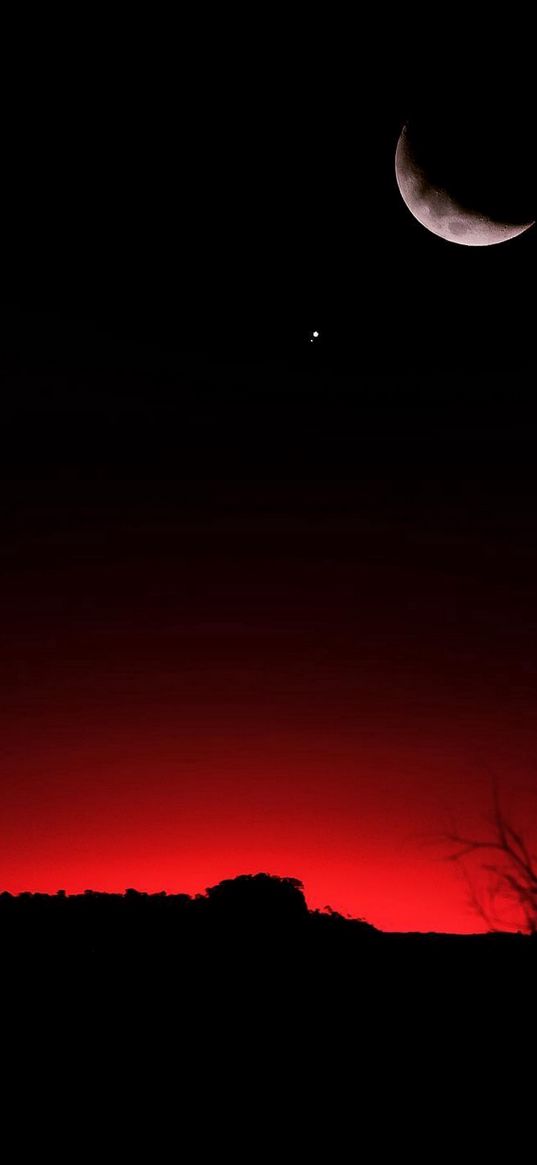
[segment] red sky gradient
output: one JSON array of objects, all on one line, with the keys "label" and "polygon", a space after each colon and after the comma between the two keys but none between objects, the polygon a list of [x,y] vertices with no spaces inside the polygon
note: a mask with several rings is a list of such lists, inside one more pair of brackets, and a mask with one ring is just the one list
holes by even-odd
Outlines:
[{"label": "red sky gradient", "polygon": [[384,401],[364,411],[357,391],[338,396],[333,386],[308,400],[308,430],[299,393],[293,407],[269,388],[252,409],[243,392],[190,397],[190,412],[115,413],[105,404],[14,422],[4,460],[0,709],[2,741],[0,887],[12,892],[140,889],[196,892],[234,874],[262,871],[301,878],[309,903],[360,916],[385,929],[467,931],[484,928],[467,903],[467,888],[454,866],[442,860],[441,835],[454,823],[464,832],[485,830],[493,777],[519,825],[534,820],[537,748],[535,580],[537,576],[532,448],[505,436],[503,416],[483,434],[479,409],[476,429],[466,422],[464,397],[449,417],[418,402],[404,411]]},{"label": "red sky gradient", "polygon": [[0,868],[3,887],[13,892],[29,889],[53,892],[61,886],[72,892],[88,888],[117,891],[131,885],[140,889],[196,892],[226,876],[260,870],[301,877],[311,906],[326,906],[367,918],[382,928],[469,931],[481,928],[467,904],[465,888],[451,865],[443,863],[438,835],[449,825],[449,810],[456,799],[460,821],[478,829],[488,806],[488,779],[472,765],[465,740],[452,741],[448,756],[432,739],[395,738],[389,746],[381,739],[337,736],[323,728],[298,735],[250,732],[247,738],[235,728],[186,734],[177,727],[141,718],[122,733],[87,720],[69,720],[55,733],[36,730],[36,749],[29,755],[23,740],[15,742],[5,770],[2,810],[4,825]]},{"label": "red sky gradient", "polygon": [[[401,530],[379,519],[349,556],[347,539],[361,527],[355,508],[334,522],[343,488],[331,486],[329,516],[304,519],[304,487],[288,484],[286,516],[262,515],[265,487],[258,486],[255,522],[226,518],[226,538],[211,546],[208,572],[203,522],[181,540],[184,556],[176,554],[177,528],[104,523],[56,534],[56,555],[37,530],[10,594],[16,619],[4,627],[1,886],[9,890],[141,889],[196,892],[226,876],[261,870],[302,879],[310,906],[331,906],[389,929],[472,931],[483,927],[468,905],[466,888],[455,868],[442,860],[441,836],[453,820],[461,829],[482,832],[490,809],[491,779],[496,775],[518,817],[531,806],[537,738],[529,656],[497,617],[506,565],[498,569],[486,603],[473,604],[475,584],[463,529],[464,570],[443,574],[454,548],[447,534],[437,549],[425,528],[407,538],[415,552],[400,558]],[[532,588],[525,590],[521,571],[516,621],[527,619]],[[489,535],[473,542],[472,556],[489,560]],[[508,575],[522,567],[521,551],[507,562]],[[389,545],[392,571],[374,550]],[[316,561],[315,586],[307,578]]]}]

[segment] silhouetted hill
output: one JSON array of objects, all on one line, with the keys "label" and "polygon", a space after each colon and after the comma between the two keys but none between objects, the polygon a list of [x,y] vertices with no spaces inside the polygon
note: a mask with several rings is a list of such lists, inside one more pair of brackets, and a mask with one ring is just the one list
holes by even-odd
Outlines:
[{"label": "silhouetted hill", "polygon": [[343,919],[339,914],[308,911],[301,883],[293,878],[280,878],[261,873],[225,880],[194,897],[184,894],[146,893],[130,888],[123,895],[91,891],[69,896],[62,891],[52,896],[38,893],[0,894],[0,929],[5,966],[39,962],[88,971],[90,964],[96,971],[128,963],[131,968],[184,972],[186,965],[205,963],[208,958],[243,959],[263,952],[265,959],[283,949],[295,955],[321,947],[359,946],[379,935],[375,928],[360,920]]},{"label": "silhouetted hill", "polygon": [[4,970],[55,969],[57,973],[99,978],[129,969],[130,976],[172,976],[176,981],[191,974],[211,974],[213,981],[248,965],[259,977],[278,966],[285,966],[290,975],[307,966],[309,979],[322,983],[335,974],[340,984],[351,982],[355,976],[411,973],[415,976],[448,968],[453,971],[488,970],[511,963],[519,968],[534,961],[537,939],[515,934],[463,935],[383,933],[361,919],[346,918],[334,911],[308,910],[300,880],[259,873],[225,880],[198,895],[157,893],[149,894],[128,888],[123,895],[88,891],[78,895],[26,893],[17,896],[0,893],[0,931]]},{"label": "silhouetted hill", "polygon": [[63,1126],[75,1114],[80,1134],[112,1124],[136,1144],[144,1115],[153,1132],[173,1125],[177,1136],[191,1113],[198,1140],[213,1135],[218,1144],[230,1120],[253,1138],[252,1161],[272,1129],[295,1128],[295,1135],[319,1147],[317,1106],[323,1110],[331,1130],[324,1151],[327,1160],[343,1157],[333,1146],[355,1112],[367,1121],[372,1100],[391,1111],[376,1118],[378,1135],[400,1105],[402,1121],[411,1113],[417,1088],[431,1114],[440,1093],[456,1079],[458,1092],[472,1099],[476,1071],[481,1081],[513,1057],[512,1038],[526,1032],[534,991],[537,945],[533,939],[515,935],[469,936],[383,934],[365,921],[307,909],[300,881],[257,873],[222,882],[202,895],[127,893],[42,894],[0,895],[0,938],[4,1037],[9,1032],[6,1060],[19,1087],[25,1122],[32,1117],[38,1137],[42,1128],[25,1101],[29,1077],[35,1076],[34,1096],[45,1097],[46,1118]]}]

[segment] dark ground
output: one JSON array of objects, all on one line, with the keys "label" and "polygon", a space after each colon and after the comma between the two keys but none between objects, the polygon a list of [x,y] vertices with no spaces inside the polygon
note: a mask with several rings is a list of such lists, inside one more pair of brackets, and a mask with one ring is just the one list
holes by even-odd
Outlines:
[{"label": "dark ground", "polygon": [[[185,1139],[198,1151],[219,1152],[225,1143],[251,1161],[265,1152],[315,1152],[331,1160],[343,1160],[352,1143],[380,1142],[391,1155],[409,1137],[427,1157],[440,1134],[447,1153],[460,1124],[467,1124],[468,1145],[479,1122],[478,1098],[501,1088],[502,1104],[523,1101],[528,1088],[519,1059],[532,1034],[527,1001],[532,997],[537,953],[536,940],[518,935],[463,936],[383,934],[364,922],[307,910],[299,882],[260,874],[218,884],[204,896],[89,893],[73,897],[33,895],[0,896],[5,1048],[15,1106],[23,1103],[18,1138],[34,1145],[47,1135],[77,1147],[81,1138],[98,1153],[102,1146],[159,1158]],[[30,1122],[23,1097],[32,1094]]]}]

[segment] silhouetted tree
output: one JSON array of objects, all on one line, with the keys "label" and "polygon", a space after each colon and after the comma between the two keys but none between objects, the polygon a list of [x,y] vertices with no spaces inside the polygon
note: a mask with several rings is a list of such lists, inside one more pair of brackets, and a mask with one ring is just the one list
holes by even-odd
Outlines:
[{"label": "silhouetted tree", "polygon": [[[489,836],[479,838],[454,831],[447,835],[448,842],[455,847],[447,859],[459,864],[467,883],[471,904],[490,929],[497,931],[513,924],[510,919],[505,919],[505,910],[513,907],[521,922],[523,930],[531,934],[537,934],[537,855],[531,851],[527,839],[507,818],[500,803],[496,787],[493,792],[493,804],[492,829]],[[466,858],[481,857],[480,868],[485,875],[485,887],[480,889],[478,880],[466,863]]]},{"label": "silhouetted tree", "polygon": [[213,915],[222,914],[228,923],[234,922],[259,927],[294,924],[308,917],[308,911],[301,881],[291,877],[281,878],[262,873],[254,875],[240,875],[234,878],[225,880],[207,890],[203,900],[205,909]]}]

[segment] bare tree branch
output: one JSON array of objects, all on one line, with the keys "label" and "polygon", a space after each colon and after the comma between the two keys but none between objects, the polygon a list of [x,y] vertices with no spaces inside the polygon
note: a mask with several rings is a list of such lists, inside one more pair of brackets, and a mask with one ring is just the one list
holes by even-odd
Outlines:
[{"label": "bare tree branch", "polygon": [[[470,902],[474,910],[492,930],[500,929],[495,905],[509,902],[515,905],[524,921],[524,928],[531,933],[537,933],[537,857],[531,854],[525,837],[507,818],[502,808],[496,782],[493,783],[493,801],[492,832],[490,837],[474,837],[463,834],[454,829],[443,837],[453,848],[453,852],[447,854],[446,859],[459,865],[468,889]],[[484,899],[483,893],[478,890],[476,877],[469,872],[465,859],[487,853],[495,855],[494,860],[481,862],[480,868],[488,877],[488,904]]]}]

